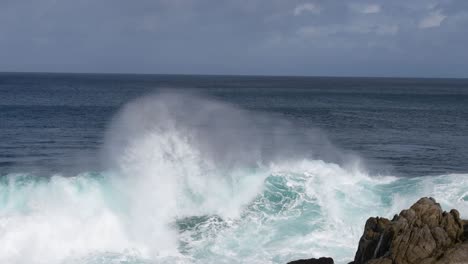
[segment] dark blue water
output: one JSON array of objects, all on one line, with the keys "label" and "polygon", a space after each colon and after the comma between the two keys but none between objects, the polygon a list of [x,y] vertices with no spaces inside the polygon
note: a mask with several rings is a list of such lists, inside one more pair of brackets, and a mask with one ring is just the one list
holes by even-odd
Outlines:
[{"label": "dark blue water", "polygon": [[15,172],[58,172],[91,170],[99,168],[99,150],[103,140],[103,134],[112,116],[129,100],[161,89],[178,91],[187,90],[224,101],[246,109],[276,114],[293,121],[299,127],[312,127],[322,129],[334,144],[343,149],[357,153],[384,173],[401,176],[421,176],[468,172],[468,79],[433,79],[270,77],[199,76],[157,75],[96,75],[74,74],[16,74],[2,73],[0,77],[0,174]]}]

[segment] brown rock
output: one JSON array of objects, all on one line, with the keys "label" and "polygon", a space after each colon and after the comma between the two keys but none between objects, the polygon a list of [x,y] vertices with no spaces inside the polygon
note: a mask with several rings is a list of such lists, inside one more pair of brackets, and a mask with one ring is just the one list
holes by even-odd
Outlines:
[{"label": "brown rock", "polygon": [[468,243],[466,242],[462,244],[460,244],[450,249],[446,252],[444,254],[435,264],[464,264],[468,263]]},{"label": "brown rock", "polygon": [[380,258],[378,259],[374,259],[367,262],[367,264],[392,264],[392,260],[385,258]]},{"label": "brown rock", "polygon": [[467,241],[468,239],[468,220],[462,220],[462,225],[463,223],[464,230],[462,238],[463,241]]},{"label": "brown rock", "polygon": [[355,263],[363,263],[367,260],[378,257],[382,256],[382,253],[379,249],[387,247],[381,243],[387,243],[387,241],[381,238],[384,231],[388,226],[391,223],[388,219],[376,217],[376,218],[371,217],[367,221],[365,225],[364,233],[360,240],[358,250],[355,257]]},{"label": "brown rock", "polygon": [[439,204],[432,198],[422,198],[407,210],[404,210],[391,221],[384,218],[370,218],[366,223],[364,234],[361,238],[355,258],[354,264],[423,264],[468,263],[468,258],[465,259],[466,262],[459,262],[463,253],[468,248],[461,243],[467,236],[464,226],[467,223],[460,219],[458,211],[443,212]]}]

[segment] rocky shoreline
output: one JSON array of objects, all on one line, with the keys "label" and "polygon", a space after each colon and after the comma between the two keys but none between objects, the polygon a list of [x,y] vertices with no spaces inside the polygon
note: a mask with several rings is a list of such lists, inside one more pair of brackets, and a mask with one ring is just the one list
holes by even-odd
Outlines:
[{"label": "rocky shoreline", "polygon": [[[348,264],[468,264],[468,220],[462,220],[457,210],[453,209],[449,212],[443,211],[440,205],[432,198],[422,198],[408,209],[401,211],[399,215],[395,215],[392,220],[379,217],[372,217],[367,220],[354,260]],[[333,258],[320,258],[294,261],[287,264],[334,264]]]}]

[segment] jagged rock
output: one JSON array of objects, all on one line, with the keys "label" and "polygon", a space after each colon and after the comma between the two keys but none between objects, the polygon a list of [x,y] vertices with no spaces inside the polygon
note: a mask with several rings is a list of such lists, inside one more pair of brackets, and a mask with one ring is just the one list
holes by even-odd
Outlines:
[{"label": "jagged rock", "polygon": [[[462,221],[457,210],[452,210],[449,212],[443,212],[439,204],[432,198],[422,198],[409,209],[404,210],[390,221],[384,218],[370,218],[366,223],[365,230],[359,244],[353,264],[451,264],[468,263],[467,251],[468,247],[466,243],[461,244],[468,236],[466,233],[466,222]],[[462,258],[464,262],[460,262]]]},{"label": "jagged rock", "polygon": [[355,257],[355,263],[364,263],[365,261],[376,257],[376,255],[380,255],[377,249],[378,248],[385,248],[378,244],[382,242],[381,237],[385,229],[390,223],[389,219],[376,217],[376,218],[372,217],[367,220],[365,226],[364,233],[360,240],[358,250]]},{"label": "jagged rock", "polygon": [[323,258],[315,259],[316,258],[308,259],[303,259],[289,262],[288,264],[334,264],[334,260],[331,258],[325,257],[321,257]]}]

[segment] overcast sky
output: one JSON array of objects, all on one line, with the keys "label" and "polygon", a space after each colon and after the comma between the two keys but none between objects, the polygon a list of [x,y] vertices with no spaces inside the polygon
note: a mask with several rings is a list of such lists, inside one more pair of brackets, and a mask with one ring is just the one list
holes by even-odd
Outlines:
[{"label": "overcast sky", "polygon": [[156,73],[214,74],[291,75],[350,76],[415,76],[438,77],[468,77],[468,0],[384,0],[380,1],[340,0],[159,0],[0,0],[0,71]]}]

